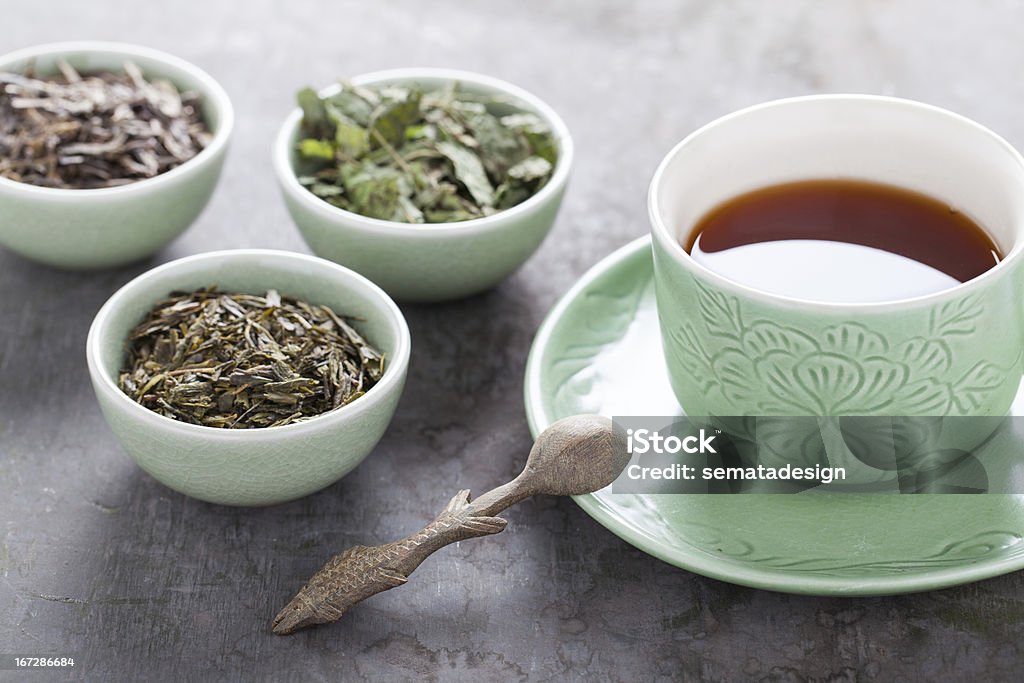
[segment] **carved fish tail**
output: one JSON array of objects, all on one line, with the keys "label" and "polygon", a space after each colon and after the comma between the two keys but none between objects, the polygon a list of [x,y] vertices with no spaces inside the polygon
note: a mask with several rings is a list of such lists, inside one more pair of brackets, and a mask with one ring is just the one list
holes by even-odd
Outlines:
[{"label": "carved fish tail", "polygon": [[502,518],[474,514],[469,490],[462,490],[452,498],[435,520],[420,532],[401,540],[379,546],[355,546],[332,558],[317,572],[273,622],[273,632],[284,635],[311,625],[336,621],[353,605],[375,594],[405,584],[412,572],[434,551],[448,544],[471,538],[498,533],[505,529],[507,521]]}]

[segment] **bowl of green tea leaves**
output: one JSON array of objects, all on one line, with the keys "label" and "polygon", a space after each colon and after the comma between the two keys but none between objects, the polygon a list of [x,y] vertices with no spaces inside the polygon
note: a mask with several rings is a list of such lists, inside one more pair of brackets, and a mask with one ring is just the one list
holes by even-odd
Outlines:
[{"label": "bowl of green tea leaves", "polygon": [[30,259],[68,269],[93,269],[127,264],[152,255],[182,233],[197,218],[213,192],[224,161],[233,124],[232,104],[220,84],[199,68],[172,55],[139,46],[87,41],[41,45],[0,56],[0,244]]},{"label": "bowl of green tea leaves", "polygon": [[275,150],[275,165],[290,213],[314,252],[365,274],[398,299],[437,300],[464,296],[491,287],[516,269],[537,248],[554,221],[568,177],[572,156],[571,138],[559,116],[537,97],[503,81],[472,73],[432,69],[404,69],[355,77],[321,90],[302,88],[295,97],[299,106],[282,128]]},{"label": "bowl of green tea leaves", "polygon": [[391,420],[403,388],[410,352],[409,332],[402,313],[384,291],[355,272],[317,257],[277,250],[246,249],[204,253],[163,264],[135,278],[114,294],[97,313],[87,337],[86,355],[93,386],[105,418],[121,444],[146,472],[173,489],[209,502],[238,505],[263,505],[292,500],[327,486],[351,470],[371,452]]}]

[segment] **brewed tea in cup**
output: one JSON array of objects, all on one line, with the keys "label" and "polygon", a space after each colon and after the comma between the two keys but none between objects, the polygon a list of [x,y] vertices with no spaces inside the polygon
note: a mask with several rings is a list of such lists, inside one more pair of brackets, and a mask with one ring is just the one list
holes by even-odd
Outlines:
[{"label": "brewed tea in cup", "polygon": [[950,288],[984,274],[1004,257],[999,248],[981,225],[942,200],[894,186],[858,180],[829,180],[794,181],[751,191],[724,202],[700,219],[682,245],[698,263],[728,278],[761,291],[810,300],[841,302],[889,301],[920,296]]}]

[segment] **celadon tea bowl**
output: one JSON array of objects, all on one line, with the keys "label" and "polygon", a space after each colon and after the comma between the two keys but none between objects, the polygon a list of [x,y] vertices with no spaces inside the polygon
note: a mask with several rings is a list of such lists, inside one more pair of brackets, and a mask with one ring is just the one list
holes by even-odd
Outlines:
[{"label": "celadon tea bowl", "polygon": [[[301,186],[297,180],[295,147],[299,139],[302,111],[296,108],[283,123],[273,148],[273,164],[287,208],[307,244],[316,254],[363,273],[400,301],[441,301],[464,297],[489,289],[508,277],[536,251],[554,224],[568,181],[573,158],[573,144],[568,129],[557,113],[537,97],[504,81],[471,72],[430,68],[411,68],[370,73],[350,79],[356,85],[415,84],[430,90],[457,81],[464,92],[499,96],[510,101],[490,107],[495,113],[532,112],[548,123],[559,150],[552,177],[538,192],[520,204],[486,217],[454,223],[410,224],[370,218],[330,205]],[[321,97],[336,93],[340,87],[336,85],[321,90]]]},{"label": "celadon tea bowl", "polygon": [[[352,470],[371,452],[390,422],[403,389],[410,352],[408,327],[399,309],[381,289],[353,271],[316,257],[282,251],[250,249],[204,253],[164,264],[137,277],[114,294],[95,316],[87,340],[87,360],[93,386],[104,416],[122,446],[146,472],[169,487],[204,501],[232,505],[266,505],[295,499],[328,486]],[[339,314],[356,318],[352,325],[385,356],[385,371],[379,382],[351,403],[305,421],[277,427],[257,429],[227,429],[183,423],[151,411],[131,399],[117,385],[129,333],[157,303],[174,290],[190,291],[216,285],[221,291],[263,294],[269,289],[312,303],[327,305]]]},{"label": "celadon tea bowl", "polygon": [[186,230],[201,213],[213,193],[226,156],[234,118],[231,102],[222,87],[210,76],[193,65],[174,56],[148,48],[116,43],[94,42],[51,43],[0,56],[0,71],[23,72],[29,64],[39,74],[54,73],[61,58],[82,73],[105,70],[121,71],[126,61],[132,61],[150,78],[166,78],[182,90],[195,90],[201,97],[203,115],[212,135],[211,143],[196,156],[177,167],[156,176],[117,187],[93,189],[68,189],[41,187],[0,177],[0,245],[29,259],[52,266],[69,269],[96,269],[126,264],[151,256]]},{"label": "celadon tea bowl", "polygon": [[[854,95],[823,95],[775,101],[733,113],[694,132],[671,151],[655,173],[649,196],[658,313],[670,381],[681,406],[691,415],[759,415],[1006,416],[1022,374],[1024,210],[1024,160],[1007,142],[975,122],[936,107],[896,98]],[[796,180],[849,178],[902,186],[943,200],[984,226],[1006,255],[1003,261],[979,277],[946,290],[910,299],[878,303],[835,303],[797,299],[764,292],[731,281],[697,263],[680,245],[701,215],[729,198],[764,186]]]}]

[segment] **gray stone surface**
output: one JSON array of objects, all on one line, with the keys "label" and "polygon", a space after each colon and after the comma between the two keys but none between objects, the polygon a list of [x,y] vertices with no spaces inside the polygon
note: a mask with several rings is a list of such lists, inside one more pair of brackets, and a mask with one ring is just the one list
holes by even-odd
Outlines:
[{"label": "gray stone surface", "polygon": [[[270,634],[269,619],[328,555],[356,542],[382,542],[417,528],[460,486],[482,491],[516,473],[531,444],[522,409],[522,372],[532,335],[547,310],[583,271],[609,251],[646,231],[644,196],[650,174],[665,150],[695,126],[741,106],[775,97],[825,91],[868,91],[918,98],[963,112],[1024,147],[1023,11],[1019,1],[649,2],[251,2],[89,3],[48,0],[4,5],[0,51],[58,39],[97,38],[132,41],[168,50],[201,65],[223,83],[235,103],[238,121],[230,159],[210,207],[191,230],[150,262],[114,272],[58,273],[0,251],[0,652],[77,652],[75,675],[82,680],[495,680],[588,678],[598,680],[1019,680],[1024,632],[1024,581],[1019,574],[923,595],[866,599],[815,599],[746,589],[693,575],[644,555],[602,529],[569,500],[533,499],[509,512],[510,528],[498,537],[462,543],[429,560],[407,586],[371,599],[334,626],[283,639]],[[83,348],[89,321],[106,297],[129,278],[161,261],[214,248],[267,247],[306,251],[278,196],[269,162],[270,142],[298,87],[374,69],[411,65],[452,66],[496,74],[534,91],[562,113],[577,139],[577,164],[561,219],[540,252],[512,278],[489,294],[441,306],[405,306],[415,343],[408,387],[391,430],[369,459],[340,483],[301,501],[266,509],[232,509],[191,501],[161,486],[135,467],[106,428],[88,385]],[[47,674],[0,673],[0,680],[46,680]]]}]

